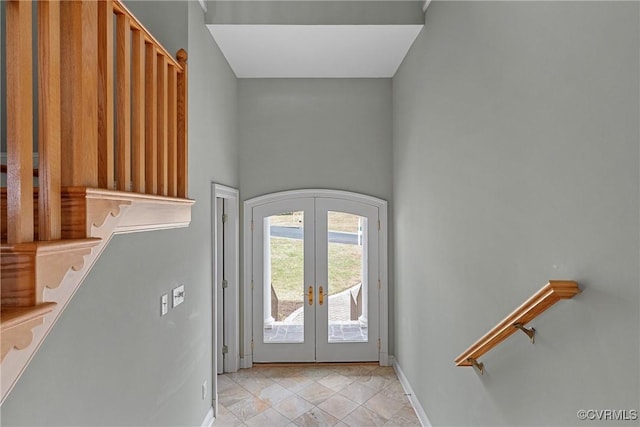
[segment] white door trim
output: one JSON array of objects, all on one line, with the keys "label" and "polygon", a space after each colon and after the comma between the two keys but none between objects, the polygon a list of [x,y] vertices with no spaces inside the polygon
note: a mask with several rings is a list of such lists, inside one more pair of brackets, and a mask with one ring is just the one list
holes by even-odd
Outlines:
[{"label": "white door trim", "polygon": [[244,353],[242,357],[242,368],[249,368],[253,365],[252,342],[252,267],[253,263],[252,232],[251,225],[253,208],[263,204],[289,199],[313,197],[319,198],[323,197],[348,200],[368,204],[378,208],[380,221],[379,244],[379,275],[381,283],[380,298],[380,365],[389,366],[388,313],[388,226],[387,202],[381,199],[366,195],[346,191],[323,189],[303,189],[274,193],[256,197],[243,202],[243,226],[244,234],[243,239],[244,247],[243,253],[244,269],[243,300],[244,314],[243,318],[244,346]]},{"label": "white door trim", "polygon": [[[216,202],[218,198],[225,199],[227,210],[228,219],[226,223],[227,238],[224,246],[226,279],[228,283],[224,310],[225,314],[224,325],[228,351],[225,361],[224,372],[236,372],[240,366],[239,335],[240,331],[239,320],[239,311],[240,307],[239,292],[240,285],[239,273],[239,193],[237,189],[218,184],[212,183],[212,193],[213,261],[214,266],[213,283],[213,308],[217,307],[217,289],[223,287],[215,273],[222,267],[218,265],[218,246],[216,242],[216,237],[220,232],[216,218],[222,215]],[[214,324],[214,354],[216,354],[218,346],[217,339],[217,328]],[[214,372],[216,372],[217,357],[214,357]]]}]

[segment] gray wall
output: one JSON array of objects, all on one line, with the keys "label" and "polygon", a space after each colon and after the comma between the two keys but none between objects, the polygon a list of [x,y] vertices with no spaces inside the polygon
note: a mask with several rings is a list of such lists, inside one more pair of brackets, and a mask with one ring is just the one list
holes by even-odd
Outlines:
[{"label": "gray wall", "polygon": [[391,81],[387,79],[239,79],[239,102],[240,186],[243,200],[271,192],[305,188],[331,188],[363,193],[391,200]]},{"label": "gray wall", "polygon": [[206,19],[207,24],[243,24],[266,25],[360,25],[423,24],[423,0],[396,1],[367,0],[349,1],[293,1],[289,0],[281,1],[260,0],[256,1],[209,1]]},{"label": "gray wall", "polygon": [[[577,409],[639,409],[639,139],[639,3],[471,2],[434,2],[428,7],[425,27],[393,81],[394,147],[394,198],[396,222],[396,356],[433,425],[578,425]],[[539,332],[533,347],[520,332],[482,358],[487,368],[483,377],[470,368],[456,368],[452,360],[548,281],[554,279],[576,279],[585,292],[568,301],[561,301],[531,323]]]},{"label": "gray wall", "polygon": [[[212,380],[211,239],[211,181],[237,186],[236,119],[236,79],[204,26],[203,13],[197,2],[179,3],[160,2],[126,3],[170,51],[186,46],[189,54],[189,162],[190,196],[196,200],[190,228],[115,236],[1,409],[3,425],[200,425],[211,405],[211,391],[207,400],[201,400],[201,384],[207,379],[210,391]],[[160,319],[158,298],[178,283],[186,284],[186,302]]]},{"label": "gray wall", "polygon": [[[246,200],[256,196],[280,191],[309,188],[323,188],[350,191],[374,196],[388,201],[391,215],[392,197],[392,146],[391,79],[240,79],[238,83],[240,188],[241,199]],[[389,264],[391,284],[393,264]],[[393,288],[390,284],[390,299],[393,299]],[[394,344],[391,336],[390,352]]]}]

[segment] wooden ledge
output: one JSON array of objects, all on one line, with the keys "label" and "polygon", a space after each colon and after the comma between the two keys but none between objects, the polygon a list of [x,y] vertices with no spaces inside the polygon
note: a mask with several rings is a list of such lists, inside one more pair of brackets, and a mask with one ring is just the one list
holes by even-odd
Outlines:
[{"label": "wooden ledge", "polygon": [[44,316],[52,311],[57,303],[49,302],[34,306],[24,307],[2,307],[0,314],[0,319],[1,331],[4,332],[9,329],[19,326],[30,321]]},{"label": "wooden ledge", "polygon": [[[66,187],[61,190],[62,202],[62,239],[82,239],[86,237],[95,237],[91,227],[101,228],[110,217],[118,218],[114,233],[125,233],[187,227],[191,219],[191,208],[195,201],[188,199],[85,187]],[[7,200],[6,187],[0,190],[2,217],[0,224],[0,239],[5,242],[7,235],[6,210]],[[38,216],[38,188],[34,188],[34,218]],[[38,233],[38,221],[34,221],[34,231],[37,241]],[[123,209],[128,212],[120,218]]]},{"label": "wooden ledge", "polygon": [[1,244],[0,249],[1,256],[2,288],[1,303],[3,307],[19,307],[30,306],[44,302],[44,288],[57,288],[69,270],[79,271],[84,266],[85,256],[90,254],[93,248],[100,244],[102,240],[97,238],[48,241],[31,242],[16,244]]},{"label": "wooden ledge", "polygon": [[551,306],[561,299],[569,299],[581,292],[576,281],[566,281],[552,280],[526,301],[486,334],[456,358],[455,362],[457,366],[474,366],[474,362],[518,330],[546,310]]},{"label": "wooden ledge", "polygon": [[85,239],[69,239],[49,241],[40,241],[15,244],[10,244],[4,243],[0,246],[0,250],[3,255],[8,254],[31,254],[44,255],[48,254],[72,251],[80,249],[91,248],[100,243],[101,239],[97,238],[89,238]]},{"label": "wooden ledge", "polygon": [[70,230],[70,236],[80,237],[83,232],[88,236],[92,236],[92,227],[101,227],[109,216],[117,217],[114,233],[116,234],[187,227],[191,220],[191,210],[194,200],[163,196],[94,188],[78,187],[63,188],[63,197],[71,202],[62,205],[66,211],[64,216],[70,224],[67,228],[63,223],[63,230]]},{"label": "wooden ledge", "polygon": [[97,199],[124,200],[151,201],[160,203],[192,205],[195,201],[194,200],[165,196],[142,193],[137,193],[99,188],[81,187],[66,187],[62,190],[64,194],[73,195],[84,195],[88,198]]},{"label": "wooden ledge", "polygon": [[33,340],[33,328],[40,326],[44,323],[44,317],[48,314],[53,311],[57,304],[52,302],[32,306],[24,307],[13,307],[9,308],[3,307],[0,314],[0,321],[2,337],[0,360],[4,360],[5,356],[13,349],[23,349],[29,346]]}]

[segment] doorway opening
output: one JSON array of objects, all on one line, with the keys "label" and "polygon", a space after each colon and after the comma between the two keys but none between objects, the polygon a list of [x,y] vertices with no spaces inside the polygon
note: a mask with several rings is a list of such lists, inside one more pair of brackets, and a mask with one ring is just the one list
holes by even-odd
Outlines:
[{"label": "doorway opening", "polygon": [[238,190],[218,184],[213,184],[212,192],[213,232],[213,269],[214,273],[213,294],[213,306],[215,310],[214,335],[214,372],[219,374],[225,372],[236,372],[240,366],[239,339],[239,206]]},{"label": "doorway opening", "polygon": [[251,362],[332,362],[375,361],[387,365],[387,246],[386,201],[359,194],[329,190],[299,190],[259,197],[245,202],[245,282],[246,286],[245,312],[252,316],[245,316],[245,336],[251,337]]}]

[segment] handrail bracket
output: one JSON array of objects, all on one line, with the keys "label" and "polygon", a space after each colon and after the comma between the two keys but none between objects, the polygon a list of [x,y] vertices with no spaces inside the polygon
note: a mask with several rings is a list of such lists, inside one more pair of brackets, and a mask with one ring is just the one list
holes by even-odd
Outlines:
[{"label": "handrail bracket", "polygon": [[480,375],[483,375],[484,373],[484,363],[480,362],[473,358],[468,358],[467,361],[478,371]]},{"label": "handrail bracket", "polygon": [[520,323],[516,323],[512,325],[518,329],[525,333],[530,339],[530,340],[533,345],[535,342],[535,335],[536,331],[533,327],[529,329],[529,328],[524,327],[524,325]]}]

